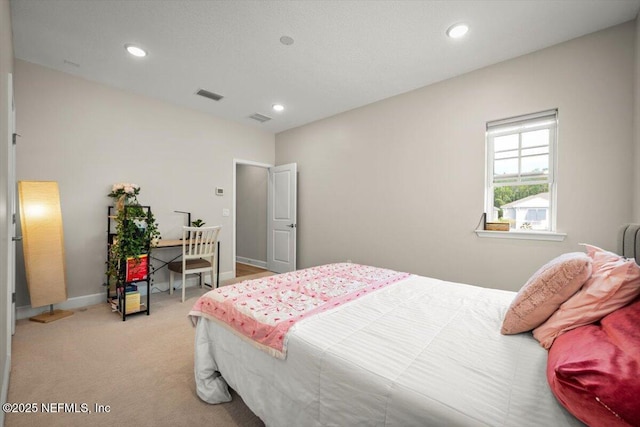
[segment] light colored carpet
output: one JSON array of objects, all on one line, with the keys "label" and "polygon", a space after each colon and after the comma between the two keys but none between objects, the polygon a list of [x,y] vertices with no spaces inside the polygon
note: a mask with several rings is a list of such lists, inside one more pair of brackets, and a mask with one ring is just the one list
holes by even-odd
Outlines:
[{"label": "light colored carpet", "polygon": [[[193,366],[195,330],[186,316],[196,300],[206,289],[188,288],[186,302],[180,303],[180,294],[157,293],[151,294],[151,314],[131,316],[124,322],[106,303],[76,310],[74,315],[48,324],[44,324],[23,320],[18,321],[12,345],[12,368],[7,401],[11,403],[37,403],[38,413],[5,414],[5,426],[102,426],[125,425],[157,426],[204,425],[220,427],[243,426],[264,426],[261,420],[250,411],[235,392],[231,403],[211,405],[200,400],[196,395]],[[110,413],[89,413],[63,412],[64,407],[60,406],[61,413],[41,413],[42,403],[77,404],[77,411],[83,410],[81,404],[87,404],[89,410],[94,411],[94,404],[109,406]],[[247,279],[243,277],[223,284]]]}]

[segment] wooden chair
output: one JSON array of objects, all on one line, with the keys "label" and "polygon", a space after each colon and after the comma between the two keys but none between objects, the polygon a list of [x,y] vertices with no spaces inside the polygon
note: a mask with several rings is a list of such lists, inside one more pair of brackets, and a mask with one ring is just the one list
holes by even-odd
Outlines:
[{"label": "wooden chair", "polygon": [[211,279],[211,284],[215,283],[216,259],[216,252],[218,236],[222,226],[202,227],[189,227],[185,226],[183,229],[183,245],[182,260],[169,263],[168,267],[170,274],[170,294],[173,294],[175,274],[182,273],[182,303],[185,299],[186,278],[187,274],[193,274],[197,273],[200,275],[199,286],[202,287],[202,274],[209,272]]}]

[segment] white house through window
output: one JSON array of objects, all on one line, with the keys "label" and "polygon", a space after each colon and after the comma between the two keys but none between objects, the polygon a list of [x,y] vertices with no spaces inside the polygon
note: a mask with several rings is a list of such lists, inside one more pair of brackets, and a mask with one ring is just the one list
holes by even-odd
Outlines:
[{"label": "white house through window", "polygon": [[555,179],[557,163],[557,130],[558,116],[557,109],[487,123],[486,142],[487,146],[486,209],[488,220],[509,222],[511,229],[521,231],[529,230],[546,231],[555,231],[556,205],[555,201],[556,183]]}]

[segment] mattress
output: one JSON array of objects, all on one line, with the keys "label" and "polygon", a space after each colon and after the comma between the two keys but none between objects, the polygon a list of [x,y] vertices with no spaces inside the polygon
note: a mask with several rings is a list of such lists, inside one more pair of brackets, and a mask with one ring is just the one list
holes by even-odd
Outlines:
[{"label": "mattress", "polygon": [[196,326],[195,369],[197,393],[205,402],[218,403],[230,400],[227,384],[239,393],[249,408],[269,426],[583,426],[558,403],[548,387],[545,374],[547,353],[529,333],[509,336],[500,335],[501,320],[516,293],[449,282],[418,276],[411,277],[333,309],[302,320],[290,329],[287,336],[288,352],[285,360],[275,358],[257,348],[218,321],[201,318]]}]

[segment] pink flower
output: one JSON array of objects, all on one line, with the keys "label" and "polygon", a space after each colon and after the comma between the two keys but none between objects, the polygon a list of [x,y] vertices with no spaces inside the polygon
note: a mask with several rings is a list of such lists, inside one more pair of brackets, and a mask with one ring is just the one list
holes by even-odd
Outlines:
[{"label": "pink flower", "polygon": [[111,191],[108,195],[110,197],[118,198],[124,195],[130,196],[134,196],[138,194],[140,189],[139,185],[132,183],[124,183],[120,182],[122,183],[117,183],[113,185]]}]

